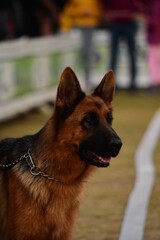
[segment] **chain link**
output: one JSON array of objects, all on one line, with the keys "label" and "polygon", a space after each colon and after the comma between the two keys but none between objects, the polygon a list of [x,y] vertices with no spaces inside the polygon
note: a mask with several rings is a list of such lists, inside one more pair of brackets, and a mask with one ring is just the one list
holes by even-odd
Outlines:
[{"label": "chain link", "polygon": [[2,169],[6,169],[11,168],[24,159],[25,159],[30,169],[30,173],[34,176],[40,176],[45,178],[49,180],[54,180],[56,182],[62,182],[61,180],[54,177],[52,177],[40,170],[40,168],[35,165],[32,158],[30,153],[28,149],[28,152],[23,155],[19,158],[12,162],[8,164],[0,164],[0,168]]},{"label": "chain link", "polygon": [[40,167],[39,169],[36,165],[35,167],[30,169],[30,173],[34,176],[41,176],[48,179],[49,180],[53,180],[57,182],[63,182],[58,179],[54,177],[51,177],[47,174],[40,170]]},{"label": "chain link", "polygon": [[26,158],[27,154],[26,152],[24,155],[12,162],[8,164],[0,164],[0,168],[4,169],[11,168],[21,161]]}]

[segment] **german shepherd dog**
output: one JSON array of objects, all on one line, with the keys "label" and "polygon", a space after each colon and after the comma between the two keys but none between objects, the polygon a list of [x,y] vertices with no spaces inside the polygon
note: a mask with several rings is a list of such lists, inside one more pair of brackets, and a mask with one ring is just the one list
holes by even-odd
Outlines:
[{"label": "german shepherd dog", "polygon": [[43,128],[39,132],[34,135],[25,136],[21,138],[9,138],[0,141],[0,240],[67,240],[71,239],[73,229],[76,221],[80,198],[84,183],[88,177],[96,167],[106,167],[110,165],[111,157],[116,157],[120,150],[122,143],[120,139],[112,127],[112,102],[115,89],[115,83],[113,73],[111,69],[104,77],[101,82],[92,94],[88,96],[82,91],[78,80],[71,68],[67,67],[62,74],[57,93],[54,113]]}]

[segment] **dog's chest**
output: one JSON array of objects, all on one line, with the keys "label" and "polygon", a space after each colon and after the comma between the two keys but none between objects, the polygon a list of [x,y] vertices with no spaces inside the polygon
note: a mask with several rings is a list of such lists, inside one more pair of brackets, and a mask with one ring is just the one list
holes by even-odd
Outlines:
[{"label": "dog's chest", "polygon": [[[37,219],[37,230],[44,232],[43,234],[50,236],[52,236],[52,239],[61,239],[67,231],[69,233],[75,224],[77,218],[77,214],[79,205],[78,196],[71,197],[70,193],[66,198],[66,194],[58,196],[60,195],[53,194],[50,200],[50,201],[44,209],[42,214],[42,210],[41,208],[39,212],[39,216]],[[42,223],[40,219],[44,219],[42,221]]]},{"label": "dog's chest", "polygon": [[63,224],[63,222],[69,221],[69,218],[71,218],[73,214],[76,210],[78,210],[80,200],[80,196],[81,192],[79,191],[70,191],[64,190],[66,191],[59,192],[57,193],[56,191],[52,193],[52,196],[47,206],[46,205],[45,214],[47,219],[51,219],[50,220],[51,223],[55,221],[56,223],[60,222],[60,224]]}]

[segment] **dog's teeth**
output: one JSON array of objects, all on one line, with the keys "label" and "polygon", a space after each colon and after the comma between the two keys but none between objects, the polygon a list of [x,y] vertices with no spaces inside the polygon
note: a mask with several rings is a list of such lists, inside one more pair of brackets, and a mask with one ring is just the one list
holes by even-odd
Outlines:
[{"label": "dog's teeth", "polygon": [[91,152],[92,156],[92,157],[96,157],[94,158],[102,162],[110,162],[110,158],[108,157],[104,158],[106,157],[102,157],[98,155],[94,152]]}]

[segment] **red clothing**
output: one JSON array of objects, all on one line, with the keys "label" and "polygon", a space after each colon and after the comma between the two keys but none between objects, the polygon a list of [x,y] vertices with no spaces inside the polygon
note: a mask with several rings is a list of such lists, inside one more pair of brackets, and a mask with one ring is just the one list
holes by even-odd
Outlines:
[{"label": "red clothing", "polygon": [[160,0],[151,0],[153,1],[148,1],[147,7],[148,13],[147,21],[148,25],[147,29],[148,31],[148,42],[151,44],[160,44]]},{"label": "red clothing", "polygon": [[103,8],[105,13],[110,15],[112,17],[110,17],[113,22],[122,22],[132,21],[135,13],[137,10],[136,0],[102,0],[103,4]]}]

